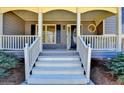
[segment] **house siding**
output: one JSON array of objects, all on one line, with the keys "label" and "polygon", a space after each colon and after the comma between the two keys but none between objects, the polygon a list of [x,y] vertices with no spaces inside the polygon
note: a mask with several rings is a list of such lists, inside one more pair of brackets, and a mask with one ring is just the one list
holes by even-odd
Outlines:
[{"label": "house siding", "polygon": [[25,35],[31,35],[31,25],[33,24],[34,25],[39,23],[36,21],[26,21],[25,24]]},{"label": "house siding", "polygon": [[104,20],[104,25],[105,29],[104,27],[105,31],[105,34],[116,34],[116,16],[111,16],[107,18]]},{"label": "house siding", "polygon": [[8,13],[4,13],[3,20],[3,31],[5,35],[24,35],[25,27],[25,21],[16,15],[12,12],[6,12]]},{"label": "house siding", "polygon": [[95,21],[82,21],[81,23],[82,25],[80,34],[83,35],[96,35],[97,33],[97,31],[93,32],[91,32],[88,30],[88,26],[91,24],[95,24]]}]

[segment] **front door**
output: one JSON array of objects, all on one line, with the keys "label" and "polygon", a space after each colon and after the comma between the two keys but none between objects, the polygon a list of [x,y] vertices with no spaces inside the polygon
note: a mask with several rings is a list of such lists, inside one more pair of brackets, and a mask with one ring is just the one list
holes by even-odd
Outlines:
[{"label": "front door", "polygon": [[76,49],[76,25],[74,24],[68,24],[67,27],[67,49]]},{"label": "front door", "polygon": [[76,29],[76,25],[71,25],[71,49],[76,49],[77,36],[77,34],[75,33],[77,33]]}]

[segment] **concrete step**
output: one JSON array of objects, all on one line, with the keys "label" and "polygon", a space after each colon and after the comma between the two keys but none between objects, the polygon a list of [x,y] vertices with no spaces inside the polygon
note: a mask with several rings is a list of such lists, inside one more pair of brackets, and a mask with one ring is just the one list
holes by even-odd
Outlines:
[{"label": "concrete step", "polygon": [[75,51],[71,51],[63,50],[64,51],[60,50],[62,51],[58,50],[58,51],[51,50],[47,51],[42,51],[44,52],[40,53],[40,56],[64,56],[62,55],[68,56],[79,55],[79,53]]},{"label": "concrete step", "polygon": [[57,50],[58,48],[59,50],[64,49],[65,50],[66,49],[66,45],[60,44],[43,44],[43,49],[51,49],[49,50],[53,49]]},{"label": "concrete step", "polygon": [[41,74],[39,75],[48,74],[78,74],[83,75],[84,73],[84,69],[81,67],[34,67],[32,71],[32,74]]},{"label": "concrete step", "polygon": [[40,54],[37,61],[36,60],[35,67],[33,67],[32,72],[27,82],[29,83],[27,84],[73,84],[71,85],[76,84],[84,84],[88,83],[88,81],[85,76],[84,74],[84,70],[82,66],[81,68],[81,63],[80,58],[78,52],[74,51],[60,50],[47,50],[40,53]]},{"label": "concrete step", "polygon": [[30,76],[28,80],[28,84],[47,84],[45,85],[50,84],[54,85],[58,84],[61,85],[59,84],[67,85],[71,85],[69,84],[73,85],[86,84],[88,83],[88,81],[85,76],[81,75],[68,75],[70,74],[66,75],[55,75],[57,74],[51,75],[40,75],[34,74]]},{"label": "concrete step", "polygon": [[78,56],[39,56],[38,59],[38,61],[43,61],[47,60],[56,61],[80,61],[80,57]]},{"label": "concrete step", "polygon": [[81,66],[81,62],[79,61],[37,61],[35,64],[35,66],[42,67],[69,67],[74,66],[72,67],[76,66],[80,66],[79,67]]}]

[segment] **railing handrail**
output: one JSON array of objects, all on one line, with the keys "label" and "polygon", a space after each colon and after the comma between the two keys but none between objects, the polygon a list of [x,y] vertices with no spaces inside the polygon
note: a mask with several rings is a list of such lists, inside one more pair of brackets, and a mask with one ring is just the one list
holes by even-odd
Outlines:
[{"label": "railing handrail", "polygon": [[14,37],[18,36],[25,37],[30,36],[28,37],[37,36],[39,35],[0,35],[1,36],[8,36],[12,37],[10,36]]},{"label": "railing handrail", "polygon": [[40,37],[36,37],[38,38],[29,46],[27,43],[24,49],[25,61],[25,79],[27,80],[28,79],[30,75],[30,71],[32,70],[33,66],[37,59],[40,52]]},{"label": "railing handrail", "polygon": [[39,37],[29,46],[29,50],[33,49],[32,48],[39,39]]},{"label": "railing handrail", "polygon": [[84,41],[83,41],[81,37],[79,37],[79,39],[86,48],[88,48],[88,47]]},{"label": "railing handrail", "polygon": [[[33,50],[32,49],[39,40],[40,42],[40,38],[38,37],[29,47],[29,51]],[[30,68],[29,70],[31,71],[32,67],[33,67],[34,63],[33,63]],[[36,60],[40,52],[39,50],[39,53],[38,53],[36,58],[34,59]],[[39,46],[40,48],[40,44],[39,42]]]},{"label": "railing handrail", "polygon": [[117,35],[112,34],[114,35],[111,34],[109,35],[82,35],[80,36],[92,37],[117,37]]},{"label": "railing handrail", "polygon": [[90,79],[90,72],[91,58],[91,51],[90,44],[88,45],[86,45],[82,38],[79,36],[78,40],[79,38],[78,43],[79,41],[78,45],[79,43],[79,49],[78,50],[81,60],[82,63],[86,74],[86,77],[89,83]]}]

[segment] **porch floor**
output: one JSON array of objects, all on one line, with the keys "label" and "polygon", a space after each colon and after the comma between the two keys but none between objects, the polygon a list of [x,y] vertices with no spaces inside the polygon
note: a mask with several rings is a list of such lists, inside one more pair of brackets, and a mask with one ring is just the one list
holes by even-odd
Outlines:
[{"label": "porch floor", "polygon": [[112,58],[118,55],[120,52],[108,50],[107,51],[105,50],[92,50],[92,58]]},{"label": "porch floor", "polygon": [[[113,51],[108,50],[110,51],[102,50],[92,50],[92,54],[91,57],[94,58],[111,58],[117,56],[117,54],[118,54],[121,52]],[[3,50],[3,51],[7,53],[12,53],[18,57],[20,58],[24,58],[24,51],[22,50]],[[67,52],[71,51],[72,52],[77,50],[73,49],[69,50],[65,49],[43,49],[44,52],[49,53],[56,52],[54,53],[64,52],[62,53]],[[2,51],[2,50],[1,50],[1,51]]]}]

